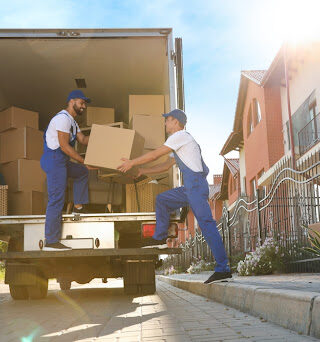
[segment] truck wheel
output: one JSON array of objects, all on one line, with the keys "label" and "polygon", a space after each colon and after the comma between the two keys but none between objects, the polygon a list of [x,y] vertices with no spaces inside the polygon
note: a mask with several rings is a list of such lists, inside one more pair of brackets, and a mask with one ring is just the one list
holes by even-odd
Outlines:
[{"label": "truck wheel", "polygon": [[67,291],[71,289],[71,281],[65,280],[61,280],[59,281],[60,289],[63,291]]},{"label": "truck wheel", "polygon": [[29,298],[27,287],[22,285],[13,285],[9,284],[10,293],[12,298],[15,300],[25,300]]},{"label": "truck wheel", "polygon": [[39,275],[36,280],[36,283],[34,284],[35,285],[27,286],[28,292],[30,299],[42,299],[46,297],[47,296],[48,286],[48,279],[43,277]]}]

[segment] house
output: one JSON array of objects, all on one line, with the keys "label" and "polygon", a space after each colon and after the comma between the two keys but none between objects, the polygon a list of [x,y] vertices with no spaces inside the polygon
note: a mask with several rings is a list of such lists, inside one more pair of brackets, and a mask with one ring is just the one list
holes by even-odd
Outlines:
[{"label": "house", "polygon": [[217,199],[221,201],[230,211],[232,207],[236,202],[240,195],[240,174],[239,159],[231,159],[224,158],[224,164],[221,184],[221,188],[220,192],[217,196]]},{"label": "house", "polygon": [[220,153],[223,156],[234,150],[239,152],[239,173],[240,195],[252,198],[255,196],[259,178],[277,162],[284,154],[282,127],[281,102],[281,96],[280,85],[272,83],[263,85],[262,81],[267,73],[267,70],[247,70],[241,72],[240,83],[236,108],[234,121],[233,130],[226,141]]},{"label": "house", "polygon": [[[292,45],[288,44],[283,45],[274,59],[268,71],[264,76],[262,81],[263,87],[280,86],[280,91],[284,148],[284,154],[285,158],[292,156],[292,149],[290,136],[289,105],[291,110],[292,128],[293,135],[294,155],[296,162],[294,167],[303,168],[303,163],[310,158],[311,155],[320,150],[320,117],[318,112],[320,100],[320,42],[308,42],[308,43]],[[262,185],[268,184],[277,166],[276,164],[258,183]],[[287,96],[286,80],[288,83],[288,90],[289,96]],[[287,69],[287,78],[285,73]]]}]

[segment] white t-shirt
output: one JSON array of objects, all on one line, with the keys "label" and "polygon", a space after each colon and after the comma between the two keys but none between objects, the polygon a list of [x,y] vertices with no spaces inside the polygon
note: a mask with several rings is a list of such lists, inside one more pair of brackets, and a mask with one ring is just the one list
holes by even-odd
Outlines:
[{"label": "white t-shirt", "polygon": [[47,145],[50,149],[54,150],[60,147],[58,136],[58,131],[64,132],[66,133],[70,133],[70,142],[72,139],[72,131],[75,136],[76,132],[80,132],[80,129],[77,123],[74,119],[66,110],[63,110],[52,118],[48,126],[46,134],[46,141]]},{"label": "white t-shirt", "polygon": [[[194,172],[202,172],[203,170],[201,159],[201,152],[199,146],[194,139],[189,133],[184,130],[181,130],[176,132],[169,136],[164,145],[175,151],[184,164]],[[173,152],[169,157],[174,157]]]}]

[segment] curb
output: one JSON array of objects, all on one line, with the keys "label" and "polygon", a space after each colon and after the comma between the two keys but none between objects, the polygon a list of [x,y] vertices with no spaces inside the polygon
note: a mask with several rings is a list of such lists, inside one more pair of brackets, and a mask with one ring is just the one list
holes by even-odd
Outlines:
[{"label": "curb", "polygon": [[289,290],[265,288],[252,285],[244,285],[231,282],[221,283],[217,283],[206,285],[199,281],[189,281],[177,279],[173,279],[162,275],[157,275],[158,279],[171,285],[198,295],[206,297],[218,302],[255,316],[261,317],[266,320],[302,334],[320,338],[320,294],[316,292],[304,292],[293,290]]}]

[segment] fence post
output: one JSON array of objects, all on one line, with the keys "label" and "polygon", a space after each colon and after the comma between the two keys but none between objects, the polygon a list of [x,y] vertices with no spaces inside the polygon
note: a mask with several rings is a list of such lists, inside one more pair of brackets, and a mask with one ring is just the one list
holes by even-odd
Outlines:
[{"label": "fence post", "polygon": [[262,243],[262,232],[261,221],[261,217],[259,207],[260,189],[256,189],[256,194],[257,212],[257,224],[258,234],[259,244],[261,247]]},{"label": "fence post", "polygon": [[228,246],[229,258],[231,259],[232,254],[231,243],[231,233],[229,225],[229,212],[230,211],[226,210],[226,218],[225,216],[226,222],[226,230],[228,234]]}]

